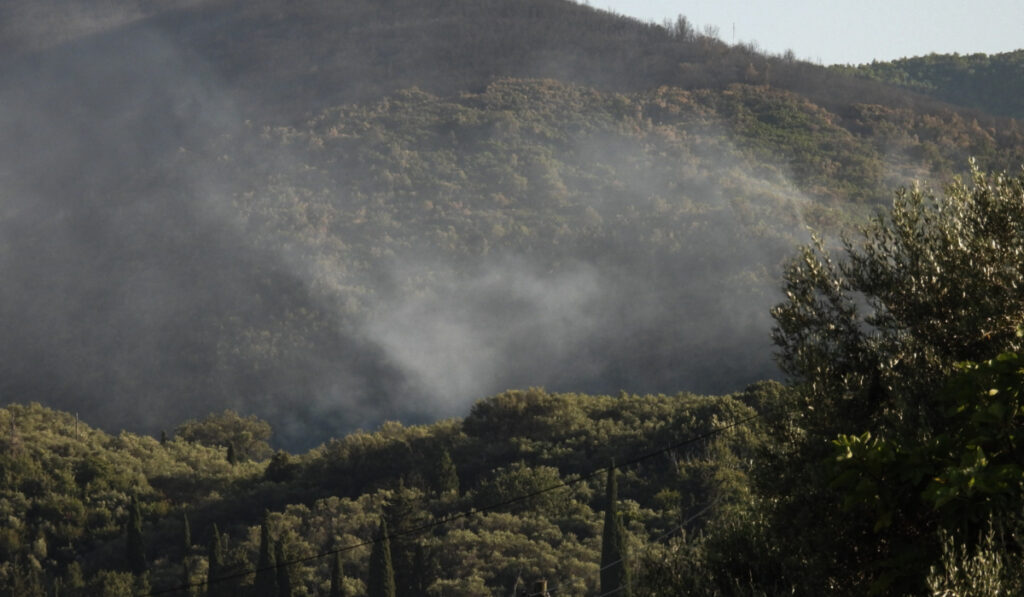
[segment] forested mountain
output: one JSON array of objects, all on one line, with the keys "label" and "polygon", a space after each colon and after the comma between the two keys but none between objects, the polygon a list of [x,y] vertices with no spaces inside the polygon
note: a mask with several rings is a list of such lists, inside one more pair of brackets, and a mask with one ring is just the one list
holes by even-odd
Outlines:
[{"label": "forested mountain", "polygon": [[1018,120],[1019,55],[933,57],[835,70],[727,43],[680,20],[661,27],[563,0],[16,0],[0,4],[0,393],[0,586],[8,595],[388,595],[392,575],[399,596],[497,596],[545,577],[561,596],[608,594],[610,552],[638,595],[949,594],[982,583],[1013,595],[1024,583],[1011,555],[1024,540],[1020,518],[1021,317],[1024,132]]},{"label": "forested mountain", "polygon": [[295,447],[394,416],[413,421],[460,414],[474,398],[536,383],[565,391],[722,392],[774,374],[767,329],[781,263],[807,228],[833,234],[887,201],[892,189],[913,179],[942,184],[976,155],[983,167],[1012,168],[1021,160],[1021,133],[1016,122],[967,113],[874,82],[721,42],[680,22],[665,28],[554,0],[455,2],[259,2],[82,3],[78,20],[56,3],[5,3],[0,93],[2,229],[0,310],[4,327],[2,388],[9,396],[63,407],[112,426],[155,431],[213,408],[236,408],[274,420],[282,440]]}]

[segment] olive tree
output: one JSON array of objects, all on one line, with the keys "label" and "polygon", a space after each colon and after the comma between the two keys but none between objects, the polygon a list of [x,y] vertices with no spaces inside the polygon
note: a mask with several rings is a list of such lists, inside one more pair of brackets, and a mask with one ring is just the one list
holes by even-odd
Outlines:
[{"label": "olive tree", "polygon": [[917,187],[898,191],[891,209],[877,216],[861,230],[859,241],[843,239],[841,257],[836,258],[821,239],[803,248],[783,276],[786,300],[772,310],[780,367],[805,389],[812,420],[829,432],[875,429],[929,434],[936,415],[930,399],[958,361],[979,360],[1022,348],[1017,332],[1024,322],[1024,175],[985,174],[972,165],[968,182],[954,181],[940,198]]},{"label": "olive tree", "polygon": [[[972,163],[969,178],[952,182],[940,197],[916,187],[898,191],[891,208],[863,227],[857,240],[844,239],[837,252],[820,239],[803,248],[784,274],[785,301],[773,309],[779,363],[801,391],[799,414],[804,434],[782,483],[790,487],[788,496],[779,484],[772,489],[782,495],[776,518],[829,529],[827,541],[794,534],[787,539],[797,562],[834,585],[885,593],[922,593],[928,569],[942,554],[938,531],[956,531],[962,539],[978,526],[964,517],[993,513],[992,503],[978,507],[967,499],[980,481],[994,484],[984,500],[1020,496],[1020,468],[983,467],[988,458],[978,449],[1019,451],[1005,444],[1003,433],[974,416],[988,391],[1002,391],[1013,384],[987,385],[987,368],[973,374],[965,391],[964,373],[970,361],[994,363],[985,359],[1021,351],[1024,322],[1024,174],[982,173]],[[1021,422],[1006,413],[990,418],[998,424]],[[997,403],[1016,404],[1017,393],[1006,392]],[[981,471],[969,478],[952,474],[966,467]],[[995,487],[1008,474],[1017,488]],[[949,496],[957,498],[951,510]]]}]

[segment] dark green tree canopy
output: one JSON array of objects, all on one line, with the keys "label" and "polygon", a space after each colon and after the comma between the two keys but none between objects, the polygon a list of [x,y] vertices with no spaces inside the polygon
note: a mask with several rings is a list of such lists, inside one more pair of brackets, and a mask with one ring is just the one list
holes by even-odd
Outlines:
[{"label": "dark green tree canopy", "polygon": [[618,508],[617,469],[613,462],[608,471],[606,487],[606,507],[602,543],[600,578],[600,587],[602,595],[613,594],[628,597],[632,596],[632,584],[630,578],[628,555],[625,542],[625,531]]},{"label": "dark green tree canopy", "polygon": [[142,524],[142,517],[138,498],[133,496],[130,504],[128,525],[126,531],[126,560],[129,571],[137,575],[143,574],[147,568],[145,546],[143,541]]},{"label": "dark green tree canopy", "polygon": [[918,594],[925,590],[930,567],[943,555],[938,535],[945,532],[963,545],[974,545],[987,517],[998,517],[1004,531],[1015,516],[1004,504],[1018,502],[1024,484],[1014,437],[1019,426],[1021,329],[1024,325],[1024,176],[982,172],[973,166],[969,182],[954,181],[939,198],[916,187],[899,191],[891,209],[863,228],[859,242],[844,240],[841,257],[834,257],[821,239],[804,249],[785,274],[786,301],[773,310],[780,366],[798,382],[803,402],[798,414],[804,433],[783,475],[789,486],[803,486],[802,497],[782,496],[779,523],[785,518],[827,521],[832,537],[811,547],[799,536],[786,548],[820,564],[845,557],[857,563],[835,574],[870,565],[878,572],[845,580],[879,594]]},{"label": "dark green tree canopy", "polygon": [[255,416],[243,417],[231,410],[226,410],[222,413],[209,415],[201,420],[190,420],[177,427],[175,431],[175,437],[209,446],[230,447],[238,459],[263,460],[273,453],[268,443],[272,433],[271,425]]},{"label": "dark green tree canopy", "polygon": [[391,554],[390,541],[386,520],[382,517],[370,557],[367,587],[367,597],[396,597],[396,583]]},{"label": "dark green tree canopy", "polygon": [[329,597],[345,597],[343,566],[340,552],[336,552],[332,558],[331,573],[331,580]]},{"label": "dark green tree canopy", "polygon": [[950,184],[941,199],[916,187],[899,191],[891,209],[862,229],[859,243],[844,239],[841,258],[835,258],[822,239],[803,249],[785,272],[785,301],[773,309],[775,342],[780,347],[779,362],[783,370],[805,386],[817,410],[817,418],[828,431],[875,428],[880,426],[929,429],[937,417],[929,400],[957,361],[981,360],[1006,351],[1019,351],[1022,345],[1016,331],[1024,324],[1024,179],[1024,175],[985,174],[972,166],[970,181]]},{"label": "dark green tree canopy", "polygon": [[293,479],[297,471],[297,466],[291,462],[291,459],[287,452],[278,450],[271,458],[267,466],[264,476],[267,480],[277,483],[287,482]]},{"label": "dark green tree canopy", "polygon": [[275,544],[275,560],[277,567],[276,572],[276,576],[278,592],[276,597],[292,597],[293,592],[292,587],[291,570],[287,564],[288,560],[283,541],[277,541]]},{"label": "dark green tree canopy", "polygon": [[260,527],[260,544],[253,589],[256,596],[261,597],[277,597],[278,591],[278,583],[275,558],[274,541],[271,537],[266,512]]},{"label": "dark green tree canopy", "polygon": [[443,450],[438,459],[435,472],[436,478],[435,484],[439,494],[459,494],[460,484],[457,469],[448,450]]},{"label": "dark green tree canopy", "polygon": [[224,551],[222,539],[217,524],[213,524],[210,534],[208,549],[208,558],[209,562],[207,578],[207,597],[219,597],[227,594],[225,582],[220,579],[224,573],[225,567]]},{"label": "dark green tree canopy", "polygon": [[[563,487],[564,483],[557,468],[548,466],[532,467],[521,461],[514,463],[507,467],[499,467],[493,472],[493,476],[482,483],[478,492],[477,500],[480,507],[487,508],[497,506],[501,509],[516,512],[540,513],[553,516],[567,513],[572,507],[572,493],[570,488]],[[518,499],[523,496],[534,496],[527,499]]]}]

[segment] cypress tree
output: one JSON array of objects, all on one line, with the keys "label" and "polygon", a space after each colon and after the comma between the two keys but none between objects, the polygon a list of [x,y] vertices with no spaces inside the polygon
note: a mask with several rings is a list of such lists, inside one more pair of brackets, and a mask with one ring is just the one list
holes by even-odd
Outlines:
[{"label": "cypress tree", "polygon": [[329,597],[345,597],[345,592],[343,580],[343,566],[340,552],[336,552],[332,561],[331,578],[331,584]]},{"label": "cypress tree", "polygon": [[183,553],[182,560],[183,584],[187,586],[191,583],[191,575],[190,558],[192,550],[192,540],[190,523],[187,512],[183,512]]},{"label": "cypress tree", "polygon": [[617,596],[626,597],[632,597],[631,581],[626,560],[627,554],[625,543],[625,533],[620,516],[617,509],[617,471],[613,462],[608,472],[606,491],[606,508],[602,542],[602,552],[600,576],[600,591],[602,595],[614,592]]},{"label": "cypress tree", "polygon": [[367,597],[396,597],[396,586],[386,521],[382,516],[376,540],[373,546],[369,563],[369,575],[367,585]]},{"label": "cypress tree", "polygon": [[192,538],[190,521],[187,512],[183,512],[183,542],[184,552],[186,556],[190,554],[192,550]]},{"label": "cypress tree", "polygon": [[80,562],[75,561],[68,565],[64,577],[63,588],[67,589],[66,593],[73,595],[80,595],[86,585]]},{"label": "cypress tree", "polygon": [[278,588],[277,578],[274,567],[275,566],[272,540],[270,536],[266,512],[261,523],[259,555],[256,570],[253,588],[255,597],[277,597]]},{"label": "cypress tree", "polygon": [[227,446],[227,456],[226,454],[227,462],[231,465],[237,464],[237,457],[234,444],[233,442],[229,442]]},{"label": "cypress tree", "polygon": [[292,586],[289,565],[288,567],[283,541],[278,541],[275,546],[275,558],[277,565],[277,582],[278,590],[277,597],[292,597]]},{"label": "cypress tree", "polygon": [[412,567],[412,574],[410,590],[410,595],[417,596],[427,594],[427,589],[436,578],[434,567],[435,562],[422,541],[418,541],[415,546]]},{"label": "cypress tree", "polygon": [[142,533],[142,520],[140,506],[137,497],[133,496],[131,502],[130,506],[128,526],[126,532],[126,562],[130,571],[134,574],[139,575],[143,574],[146,570],[146,563],[145,550]]},{"label": "cypress tree", "polygon": [[[421,501],[418,499],[419,493],[407,487],[403,479],[385,508],[384,515],[388,528],[408,528],[417,526],[423,514]],[[395,593],[397,597],[416,597],[411,591],[413,568],[413,545],[409,538],[396,537],[387,541],[390,549],[391,566],[394,571]]]},{"label": "cypress tree", "polygon": [[456,468],[449,452],[445,449],[441,455],[438,462],[437,479],[438,490],[440,495],[451,494],[459,494],[460,484]]},{"label": "cypress tree", "polygon": [[223,594],[222,587],[224,583],[216,584],[216,579],[223,574],[224,562],[223,546],[218,527],[214,524],[212,530],[212,534],[209,547],[209,563],[207,581],[207,597],[216,597]]}]

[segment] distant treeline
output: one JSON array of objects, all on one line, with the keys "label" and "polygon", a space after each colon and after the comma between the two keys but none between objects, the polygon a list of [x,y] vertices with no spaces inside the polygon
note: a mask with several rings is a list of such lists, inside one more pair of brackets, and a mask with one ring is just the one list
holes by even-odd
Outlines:
[{"label": "distant treeline", "polygon": [[890,62],[879,62],[851,67],[836,67],[837,71],[868,78],[895,85],[924,94],[949,103],[974,109],[982,113],[1024,119],[1024,49],[1000,54],[944,55],[931,54],[927,56],[901,59]]}]

